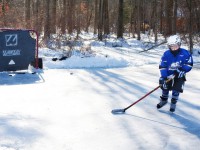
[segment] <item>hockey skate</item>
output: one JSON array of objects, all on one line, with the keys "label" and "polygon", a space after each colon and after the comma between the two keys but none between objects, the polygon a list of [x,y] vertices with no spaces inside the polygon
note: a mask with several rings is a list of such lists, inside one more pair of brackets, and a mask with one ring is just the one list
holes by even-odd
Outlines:
[{"label": "hockey skate", "polygon": [[159,109],[166,105],[168,101],[167,100],[169,99],[161,96],[160,97],[160,103],[157,104],[157,109]]},{"label": "hockey skate", "polygon": [[177,99],[172,98],[170,108],[170,112],[174,112],[176,108]]}]

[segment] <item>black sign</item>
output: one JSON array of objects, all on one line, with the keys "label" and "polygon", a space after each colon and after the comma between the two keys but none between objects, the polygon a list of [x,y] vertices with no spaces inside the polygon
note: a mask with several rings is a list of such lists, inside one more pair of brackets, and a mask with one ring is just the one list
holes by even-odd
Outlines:
[{"label": "black sign", "polygon": [[31,64],[35,61],[36,53],[36,39],[37,37],[35,32],[28,30],[1,30],[0,28],[0,71],[9,71],[24,70],[28,69],[29,64]]}]

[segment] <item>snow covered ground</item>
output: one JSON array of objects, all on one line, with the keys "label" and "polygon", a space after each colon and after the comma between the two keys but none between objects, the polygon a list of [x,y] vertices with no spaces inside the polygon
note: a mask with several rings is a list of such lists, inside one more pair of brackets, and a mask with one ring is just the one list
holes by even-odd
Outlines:
[{"label": "snow covered ground", "polygon": [[10,76],[6,73],[0,73],[0,89],[1,93],[0,106],[0,150],[144,150],[148,149],[159,150],[163,149],[168,150],[197,150],[200,144],[200,103],[199,99],[200,83],[199,73],[200,65],[200,56],[196,53],[200,48],[196,48],[194,59],[195,64],[193,70],[188,74],[184,92],[180,97],[176,110],[173,114],[169,112],[169,104],[160,110],[156,110],[156,105],[159,101],[161,90],[159,89],[143,100],[127,110],[125,114],[119,115],[114,115],[110,112],[113,109],[126,107],[153,89],[158,86],[159,71],[158,66],[160,58],[167,46],[161,46],[147,52],[139,53],[142,50],[141,43],[133,39],[128,39],[125,43],[121,43],[123,47],[114,47],[110,46],[111,41],[107,41],[107,46],[102,42],[91,41],[92,48],[96,53],[95,57],[88,57],[72,56],[71,58],[61,61],[52,61],[52,58],[60,56],[57,52],[47,49],[40,49],[39,53],[44,61],[44,70],[37,70],[37,74],[14,74]]}]

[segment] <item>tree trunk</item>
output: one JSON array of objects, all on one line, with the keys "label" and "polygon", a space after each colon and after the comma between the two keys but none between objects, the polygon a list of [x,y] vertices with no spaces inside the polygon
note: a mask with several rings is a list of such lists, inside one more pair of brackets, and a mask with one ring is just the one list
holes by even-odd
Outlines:
[{"label": "tree trunk", "polygon": [[78,0],[77,10],[76,19],[77,24],[76,24],[77,38],[78,38],[79,33],[80,35],[81,27],[81,23],[80,25],[81,19],[81,13],[80,12],[81,8],[81,4],[80,1],[82,0]]},{"label": "tree trunk", "polygon": [[98,33],[97,32],[98,20],[98,0],[95,0],[95,10],[94,23],[94,34]]},{"label": "tree trunk", "polygon": [[3,23],[3,27],[7,26],[6,25],[6,22],[5,9],[6,6],[4,5],[6,4],[5,1],[6,0],[2,0],[2,13]]},{"label": "tree trunk", "polygon": [[74,23],[73,15],[74,17],[74,0],[68,0],[67,7],[67,18],[64,19],[67,19],[67,26],[68,32],[70,35],[73,31]]},{"label": "tree trunk", "polygon": [[173,9],[173,1],[171,0],[166,0],[165,8],[166,18],[166,26],[165,35],[168,36],[172,34],[172,23]]},{"label": "tree trunk", "polygon": [[194,6],[196,6],[195,10],[194,8],[194,13],[196,14],[194,14],[196,18],[196,31],[199,32],[200,32],[200,5],[197,1],[199,0],[194,0]]},{"label": "tree trunk", "polygon": [[61,19],[61,30],[62,34],[65,34],[66,30],[66,14],[67,4],[67,0],[63,0],[63,6],[62,10],[61,14],[62,12]]},{"label": "tree trunk", "polygon": [[[39,28],[39,17],[38,19],[39,15],[39,3],[40,5],[39,0],[36,0],[32,3],[34,3],[34,11],[33,9],[34,17],[34,23],[33,27],[34,25],[33,30],[34,28],[37,32],[41,32],[41,28]],[[40,21],[40,25],[41,27],[41,23]]]},{"label": "tree trunk", "polygon": [[56,25],[57,27],[56,20],[56,7],[57,3],[56,2],[58,1],[54,0],[51,0],[51,4],[50,8],[51,12],[51,33],[56,33]]},{"label": "tree trunk", "polygon": [[160,4],[161,2],[160,7],[160,33],[163,33],[163,1],[161,0]]},{"label": "tree trunk", "polygon": [[103,9],[104,17],[104,35],[106,35],[110,34],[109,25],[109,20],[108,7],[108,0],[103,0],[103,7],[104,11]]},{"label": "tree trunk", "polygon": [[103,39],[103,35],[102,37],[103,29],[103,0],[100,0],[99,3],[99,15],[98,19],[99,17],[98,22],[98,38],[101,42]]},{"label": "tree trunk", "polygon": [[174,0],[173,3],[173,14],[172,27],[172,33],[175,34],[176,34],[176,29],[177,15],[177,0]]},{"label": "tree trunk", "polygon": [[46,11],[45,15],[44,30],[44,39],[46,43],[50,37],[50,22],[49,7],[50,5],[49,0],[44,0],[45,4],[44,3],[45,9],[45,13]]},{"label": "tree trunk", "polygon": [[25,27],[27,28],[31,28],[31,24],[30,21],[31,23],[30,16],[31,13],[30,8],[31,10],[30,5],[30,0],[25,0]]},{"label": "tree trunk", "polygon": [[157,13],[158,15],[157,10],[157,0],[155,0],[155,7],[154,11],[155,9],[154,23],[154,29],[155,39],[155,43],[157,43],[158,39],[157,35],[158,29],[158,20]]},{"label": "tree trunk", "polygon": [[193,10],[192,4],[192,0],[187,0],[187,3],[189,11],[189,49],[192,54],[193,52],[193,42],[192,38],[193,34],[193,30],[192,25],[193,25],[192,20],[193,13],[192,8]]},{"label": "tree trunk", "polygon": [[137,12],[136,13],[137,9],[136,5],[137,7],[137,1],[136,0],[133,2],[132,0],[132,9],[133,9],[131,13],[131,28],[132,32],[131,32],[133,36],[133,38],[135,38],[135,34],[137,30],[136,16]]},{"label": "tree trunk", "polygon": [[118,24],[117,29],[117,38],[123,38],[123,30],[124,32],[123,23],[123,5],[124,1],[123,0],[119,0],[119,4],[118,15],[118,19],[117,26]]},{"label": "tree trunk", "polygon": [[140,40],[141,38],[140,34],[141,28],[140,14],[140,8],[141,4],[140,6],[141,2],[140,0],[137,0],[138,4],[137,2],[137,40]]}]

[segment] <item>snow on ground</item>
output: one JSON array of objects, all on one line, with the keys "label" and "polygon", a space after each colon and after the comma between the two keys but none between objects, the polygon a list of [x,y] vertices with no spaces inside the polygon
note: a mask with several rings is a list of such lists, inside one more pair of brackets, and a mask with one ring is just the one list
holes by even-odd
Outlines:
[{"label": "snow on ground", "polygon": [[52,58],[60,56],[59,52],[47,49],[40,49],[39,53],[44,61],[44,70],[37,70],[37,74],[14,74],[10,76],[6,73],[0,73],[0,89],[1,93],[0,106],[0,150],[87,150],[142,150],[151,149],[158,150],[162,149],[169,150],[195,150],[199,147],[200,141],[200,119],[199,112],[200,108],[199,93],[200,88],[199,69],[200,57],[198,54],[194,56],[195,66],[193,70],[188,74],[184,93],[180,95],[180,99],[175,113],[169,113],[169,104],[160,110],[156,110],[156,105],[159,101],[160,89],[156,91],[146,98],[129,109],[122,115],[115,115],[111,114],[111,110],[113,109],[126,107],[153,89],[158,86],[159,71],[158,68],[159,60],[166,46],[161,46],[147,52],[137,53],[142,50],[141,43],[133,39],[128,39],[126,43],[121,47],[112,47],[110,44],[114,41],[107,41],[107,46],[102,42],[91,41],[92,49],[96,52],[94,57],[86,57],[82,58],[77,55],[62,61],[52,61]]}]

